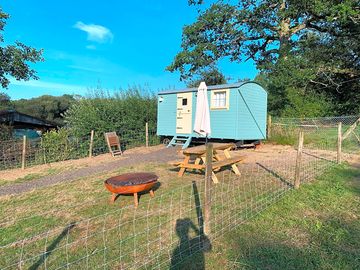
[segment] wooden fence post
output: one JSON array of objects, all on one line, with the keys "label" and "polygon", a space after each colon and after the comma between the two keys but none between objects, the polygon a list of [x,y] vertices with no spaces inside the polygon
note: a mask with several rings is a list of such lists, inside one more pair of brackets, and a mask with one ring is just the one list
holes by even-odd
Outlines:
[{"label": "wooden fence post", "polygon": [[303,147],[304,137],[304,133],[305,132],[301,131],[299,133],[298,145],[296,162],[295,173],[295,180],[294,185],[295,189],[298,189],[300,186],[301,178],[300,180],[301,162]]},{"label": "wooden fence post", "polygon": [[146,147],[150,146],[149,145],[149,140],[148,127],[148,123],[147,121],[145,126],[146,140]]},{"label": "wooden fence post", "polygon": [[267,139],[269,139],[271,135],[271,130],[272,120],[271,115],[268,115],[267,122]]},{"label": "wooden fence post", "polygon": [[211,231],[210,219],[211,217],[211,203],[212,199],[211,199],[212,177],[212,167],[213,149],[213,145],[210,143],[206,145],[206,161],[205,182],[205,191],[204,196],[205,194],[204,203],[204,234],[209,235]]},{"label": "wooden fence post", "polygon": [[89,158],[90,158],[92,157],[93,147],[94,131],[95,130],[91,130],[90,138],[89,153]]},{"label": "wooden fence post", "polygon": [[47,164],[46,157],[46,153],[43,142],[43,137],[42,135],[40,139],[41,145],[41,149],[43,154],[43,158],[44,164]]},{"label": "wooden fence post", "polygon": [[342,139],[343,141],[342,136],[342,122],[339,122],[338,125],[338,130],[337,147],[337,162],[339,165],[342,161]]},{"label": "wooden fence post", "polygon": [[27,139],[25,135],[23,137],[23,141],[22,156],[22,167],[20,167],[24,170],[25,169],[26,153],[26,147]]}]

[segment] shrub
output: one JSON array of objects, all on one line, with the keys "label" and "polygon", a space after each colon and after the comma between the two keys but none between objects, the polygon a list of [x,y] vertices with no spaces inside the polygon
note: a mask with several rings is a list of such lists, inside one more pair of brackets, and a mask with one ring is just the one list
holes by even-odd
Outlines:
[{"label": "shrub", "polygon": [[11,126],[3,125],[5,124],[0,124],[0,141],[3,141],[12,139],[13,129]]},{"label": "shrub", "polygon": [[79,140],[78,138],[71,136],[70,131],[64,128],[57,130],[52,130],[44,134],[42,138],[42,143],[41,148],[44,154],[45,162],[54,162],[66,160],[74,158],[84,157],[87,155],[89,147],[89,139],[85,140]]},{"label": "shrub", "polygon": [[132,87],[127,90],[115,92],[111,94],[99,89],[92,93],[86,98],[82,98],[73,104],[65,114],[65,122],[72,135],[78,138],[88,137],[91,130],[95,130],[94,145],[94,149],[106,147],[103,134],[105,132],[116,131],[122,138],[122,142],[128,142],[134,145],[134,140],[140,140],[145,142],[145,123],[149,122],[149,132],[153,134],[156,129],[157,100],[155,95],[149,91],[140,87]]}]

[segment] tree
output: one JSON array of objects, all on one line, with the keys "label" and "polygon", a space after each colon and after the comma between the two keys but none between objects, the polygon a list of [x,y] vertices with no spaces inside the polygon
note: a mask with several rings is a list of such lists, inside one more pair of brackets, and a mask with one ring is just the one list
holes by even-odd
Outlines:
[{"label": "tree", "polygon": [[11,101],[9,96],[5,93],[0,92],[0,110],[4,110],[11,109],[12,107]]},{"label": "tree", "polygon": [[66,94],[62,96],[58,96],[44,95],[36,98],[28,99],[23,99],[12,101],[12,106],[19,112],[23,113],[49,121],[53,122],[61,126],[63,125],[63,116],[68,109],[69,109],[71,105],[75,103],[75,98],[71,95]]},{"label": "tree", "polygon": [[[199,11],[197,21],[183,28],[182,49],[175,57],[173,63],[166,68],[171,71],[180,70],[182,80],[187,80],[200,72],[208,66],[215,66],[220,59],[227,58],[236,63],[250,59],[254,60],[261,73],[261,79],[269,93],[269,108],[271,112],[280,115],[292,115],[298,112],[302,116],[313,116],[325,114],[331,112],[337,114],[360,113],[360,94],[359,90],[360,68],[360,49],[359,45],[360,23],[360,2],[352,0],[317,0],[313,1],[299,0],[270,0],[258,1],[254,0],[224,1],[220,0],[206,8],[201,5],[203,1],[189,0],[190,5],[198,5]],[[305,102],[307,110],[303,110],[298,106]]]},{"label": "tree", "polygon": [[225,76],[215,67],[211,67],[210,69],[202,70],[197,78],[188,81],[187,86],[188,87],[198,87],[201,82],[204,81],[207,85],[211,85],[226,84],[227,82]]},{"label": "tree", "polygon": [[39,61],[43,61],[42,54],[42,50],[37,50],[18,41],[17,41],[12,45],[2,45],[4,42],[3,36],[1,32],[4,31],[5,24],[7,19],[10,18],[8,14],[4,13],[0,6],[0,84],[3,88],[7,88],[10,83],[8,76],[14,77],[16,80],[20,80],[39,79],[36,75],[36,71],[30,68],[28,62],[34,63]]},{"label": "tree", "polygon": [[[347,23],[353,18],[354,22],[359,18],[359,1],[347,0],[343,1],[321,0],[310,1],[304,0],[266,0],[262,1],[252,0],[240,0],[235,4],[231,4],[226,1],[220,0],[204,10],[199,9],[199,15],[196,22],[183,28],[182,51],[177,54],[172,64],[166,68],[170,71],[180,70],[182,80],[187,79],[198,73],[204,68],[215,65],[218,60],[225,57],[229,57],[231,61],[239,62],[253,59],[260,70],[270,69],[281,58],[286,58],[291,50],[297,47],[303,35],[310,33],[326,33],[330,35],[338,35],[342,24]],[[201,5],[203,1],[189,0],[190,5]],[[350,36],[351,32],[340,34]]]}]

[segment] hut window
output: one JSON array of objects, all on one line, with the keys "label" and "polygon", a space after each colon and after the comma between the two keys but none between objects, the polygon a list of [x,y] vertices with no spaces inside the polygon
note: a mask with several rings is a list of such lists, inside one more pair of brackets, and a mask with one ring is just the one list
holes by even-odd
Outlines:
[{"label": "hut window", "polygon": [[228,89],[224,89],[226,90],[215,90],[211,92],[211,109],[228,109],[229,107],[229,93]]},{"label": "hut window", "polygon": [[187,98],[183,98],[182,101],[182,105],[185,106],[187,105]]}]

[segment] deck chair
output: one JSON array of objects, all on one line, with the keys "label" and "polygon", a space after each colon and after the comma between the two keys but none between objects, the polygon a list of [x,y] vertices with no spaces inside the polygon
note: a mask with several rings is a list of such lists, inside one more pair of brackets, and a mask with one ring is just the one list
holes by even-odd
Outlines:
[{"label": "deck chair", "polygon": [[109,150],[113,157],[118,155],[122,155],[122,151],[121,149],[119,137],[117,136],[116,132],[108,132],[104,134]]}]

